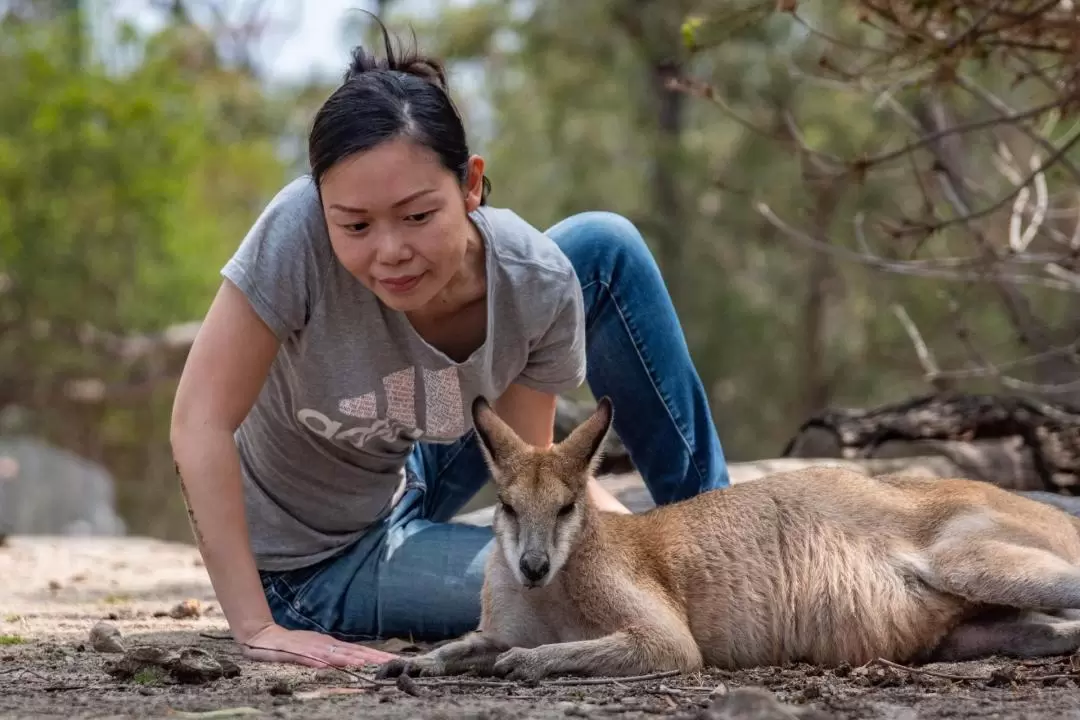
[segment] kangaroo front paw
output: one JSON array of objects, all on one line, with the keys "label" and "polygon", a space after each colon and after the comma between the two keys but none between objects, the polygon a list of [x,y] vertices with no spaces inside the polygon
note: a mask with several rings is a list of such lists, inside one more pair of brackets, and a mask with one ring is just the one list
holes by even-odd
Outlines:
[{"label": "kangaroo front paw", "polygon": [[428,677],[446,675],[446,665],[440,659],[429,656],[422,655],[411,658],[396,658],[385,663],[380,667],[376,674],[376,679],[384,679],[395,678],[401,675],[407,675],[411,677],[419,677],[424,676]]},{"label": "kangaroo front paw", "polygon": [[493,674],[511,680],[531,682],[535,682],[547,677],[557,671],[535,649],[513,648],[499,655],[494,666]]}]

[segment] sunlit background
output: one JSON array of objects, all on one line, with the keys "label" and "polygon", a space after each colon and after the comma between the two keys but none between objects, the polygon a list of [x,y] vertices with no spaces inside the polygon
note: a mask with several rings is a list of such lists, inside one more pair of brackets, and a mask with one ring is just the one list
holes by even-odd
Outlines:
[{"label": "sunlit background", "polygon": [[1060,409],[1080,398],[1077,205],[1075,82],[1054,45],[1077,27],[1071,3],[1050,8],[1042,31],[1020,32],[1017,17],[943,1],[937,14],[911,9],[912,3],[646,0],[273,0],[0,0],[0,524],[0,532],[129,532],[187,541],[190,536],[173,471],[167,433],[172,397],[187,345],[219,281],[218,271],[271,195],[306,168],[306,131],[315,109],[340,78],[352,46],[372,36],[367,11],[378,12],[396,34],[446,58],[475,149],[487,158],[495,205],[510,207],[541,229],[578,210],[603,209],[623,213],[643,230],[663,270],[711,401],[726,452],[732,463],[779,456],[807,419],[831,407],[873,408],[943,388],[1018,393]]}]

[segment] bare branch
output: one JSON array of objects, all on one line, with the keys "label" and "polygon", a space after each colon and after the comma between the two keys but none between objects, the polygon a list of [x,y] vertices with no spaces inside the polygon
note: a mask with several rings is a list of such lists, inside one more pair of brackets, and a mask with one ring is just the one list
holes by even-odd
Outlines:
[{"label": "bare branch", "polygon": [[[965,271],[953,268],[961,266],[960,260],[969,265],[976,261],[966,258],[920,261],[890,260],[879,256],[856,252],[842,247],[821,241],[783,221],[765,202],[759,201],[754,204],[754,209],[775,227],[794,239],[813,249],[833,254],[845,260],[854,261],[875,269],[906,275],[966,282],[1004,282],[1033,285],[1066,292],[1080,293],[1080,281],[1058,280],[1020,273]],[[1007,264],[1016,258],[1002,259],[1001,264]]]},{"label": "bare branch", "polygon": [[919,360],[926,374],[926,378],[932,382],[938,379],[941,375],[940,370],[922,335],[906,310],[902,305],[894,304],[891,308],[911,340]]}]

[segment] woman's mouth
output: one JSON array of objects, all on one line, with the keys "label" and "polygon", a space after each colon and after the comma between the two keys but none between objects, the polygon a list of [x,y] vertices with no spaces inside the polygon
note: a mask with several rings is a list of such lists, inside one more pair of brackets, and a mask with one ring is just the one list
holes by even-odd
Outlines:
[{"label": "woman's mouth", "polygon": [[418,275],[402,276],[391,278],[382,279],[378,281],[384,288],[393,293],[404,293],[413,289],[419,282],[423,276],[422,273]]}]

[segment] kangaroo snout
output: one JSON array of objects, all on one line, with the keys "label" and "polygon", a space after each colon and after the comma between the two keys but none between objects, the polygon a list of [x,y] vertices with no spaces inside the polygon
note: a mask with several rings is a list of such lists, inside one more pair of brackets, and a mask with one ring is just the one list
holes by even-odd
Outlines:
[{"label": "kangaroo snout", "polygon": [[524,578],[531,583],[537,584],[545,578],[550,569],[550,565],[549,558],[546,552],[534,551],[527,551],[520,557],[519,567]]}]

